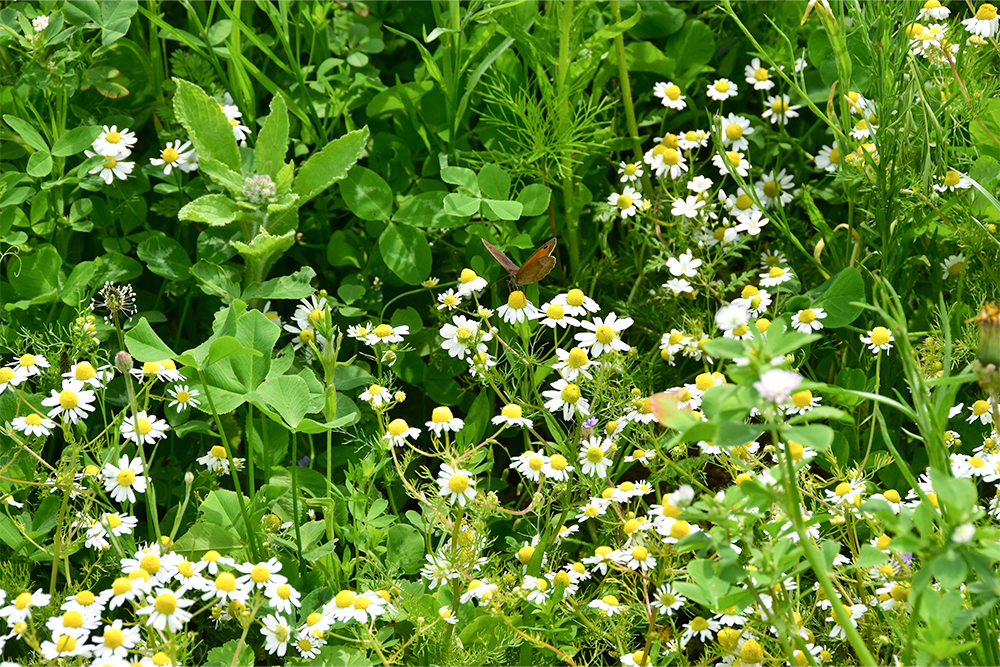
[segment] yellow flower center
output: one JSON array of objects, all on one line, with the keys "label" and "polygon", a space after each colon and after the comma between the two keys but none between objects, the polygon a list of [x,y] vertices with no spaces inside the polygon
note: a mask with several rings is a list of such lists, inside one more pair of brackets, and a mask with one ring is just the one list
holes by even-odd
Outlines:
[{"label": "yellow flower center", "polygon": [[737,140],[741,138],[743,134],[743,126],[738,123],[732,123],[727,126],[725,130],[726,135],[729,140],[733,141]]},{"label": "yellow flower center", "polygon": [[113,649],[117,648],[124,643],[124,636],[121,630],[115,628],[111,628],[103,633],[103,643],[105,647]]},{"label": "yellow flower center", "polygon": [[788,441],[788,450],[791,457],[793,461],[797,461],[801,459],[804,455],[804,446],[798,442],[792,441]]},{"label": "yellow flower center", "polygon": [[863,118],[856,123],[855,128],[856,130],[863,131],[868,129],[868,124]]},{"label": "yellow flower center", "polygon": [[523,564],[529,563],[534,553],[535,548],[531,546],[523,546],[517,553],[517,557],[519,561]]},{"label": "yellow flower center", "polygon": [[679,163],[681,158],[679,152],[675,149],[669,148],[663,153],[662,159],[665,164],[669,166],[673,166]]},{"label": "yellow flower center", "polygon": [[901,502],[901,497],[898,491],[894,489],[889,489],[882,494],[888,501],[893,503],[897,503]]},{"label": "yellow flower center", "polygon": [[947,271],[952,277],[956,277],[960,275],[964,269],[964,262],[956,261],[947,267]]},{"label": "yellow flower center", "polygon": [[642,546],[638,546],[632,549],[631,555],[634,559],[641,562],[646,560],[649,554],[648,549]]},{"label": "yellow flower center", "polygon": [[637,165],[631,163],[626,165],[623,171],[627,175],[631,176],[635,174],[638,168]]},{"label": "yellow flower center", "polygon": [[473,330],[465,326],[456,328],[456,338],[461,341],[465,342],[470,340],[473,336]]},{"label": "yellow flower center", "polygon": [[781,277],[785,275],[785,271],[777,266],[772,266],[768,273],[769,277],[773,279]]},{"label": "yellow flower center", "polygon": [[568,384],[560,391],[560,397],[564,402],[574,404],[581,398],[581,391],[577,384]]},{"label": "yellow flower center", "polygon": [[891,339],[891,334],[887,328],[879,326],[874,328],[872,331],[871,338],[872,343],[877,346],[881,346],[889,343]]},{"label": "yellow flower center", "polygon": [[730,86],[728,82],[724,80],[720,80],[714,83],[714,89],[720,93],[726,93],[730,90]]},{"label": "yellow flower center", "polygon": [[468,488],[470,484],[470,481],[467,475],[459,473],[451,476],[448,482],[448,487],[453,493],[460,494],[464,493]]},{"label": "yellow flower center", "polygon": [[585,351],[577,347],[573,347],[570,351],[567,358],[567,364],[569,367],[577,369],[585,367],[590,362]]},{"label": "yellow flower center", "polygon": [[36,413],[32,413],[25,417],[25,421],[28,425],[37,426],[41,425],[41,416]]},{"label": "yellow flower center", "polygon": [[16,377],[16,373],[13,369],[6,367],[0,367],[0,385],[8,383],[12,379]]},{"label": "yellow flower center", "polygon": [[383,390],[382,386],[376,385],[371,385],[368,389],[369,394],[373,396],[377,396],[382,394]]},{"label": "yellow flower center", "polygon": [[167,147],[161,152],[161,156],[164,162],[171,164],[175,162],[179,159],[179,153],[172,147]]},{"label": "yellow flower center", "polygon": [[745,335],[749,331],[748,326],[744,324],[739,326],[732,330],[733,335],[736,337],[740,337]]},{"label": "yellow flower center", "polygon": [[168,370],[176,370],[176,365],[174,361],[170,359],[162,360],[159,362],[163,369]]},{"label": "yellow flower center", "polygon": [[704,391],[711,387],[715,386],[715,380],[711,373],[701,373],[696,378],[695,384],[699,390]]},{"label": "yellow flower center", "polygon": [[988,402],[984,400],[976,400],[973,405],[973,415],[980,416],[990,411],[990,406]]},{"label": "yellow flower center", "polygon": [[[631,519],[624,524],[623,531],[626,535],[630,535],[637,530],[638,530],[642,522],[638,519]],[[632,489],[625,489],[625,482],[621,485],[623,491],[629,491]]]},{"label": "yellow flower center", "polygon": [[132,589],[132,584],[130,579],[125,577],[119,577],[112,583],[112,590],[116,596],[125,594]]},{"label": "yellow flower center", "polygon": [[173,594],[165,592],[158,595],[155,601],[154,606],[157,612],[164,615],[169,615],[173,614],[177,607],[177,599]]},{"label": "yellow flower center", "polygon": [[457,297],[453,294],[447,294],[444,296],[443,303],[447,306],[452,306],[456,305],[458,301]]},{"label": "yellow flower center", "polygon": [[59,653],[66,652],[71,652],[75,651],[77,646],[75,638],[68,635],[62,635],[55,641],[56,649]]},{"label": "yellow flower center", "polygon": [[785,114],[788,110],[789,104],[782,98],[777,98],[772,104],[772,110],[774,114],[781,115]]},{"label": "yellow flower center", "polygon": [[770,198],[774,198],[780,193],[781,189],[780,185],[776,180],[772,180],[765,183],[763,190],[766,196]]},{"label": "yellow flower center", "polygon": [[597,516],[599,512],[598,508],[592,505],[588,505],[584,510],[584,514],[588,517],[592,518]]},{"label": "yellow flower center", "polygon": [[834,164],[841,164],[841,155],[839,147],[832,147],[829,158],[830,162]]},{"label": "yellow flower center", "polygon": [[551,458],[549,463],[550,467],[556,470],[561,471],[565,470],[568,463],[567,459],[560,454],[554,454]]},{"label": "yellow flower center", "polygon": [[754,204],[752,200],[749,195],[743,193],[737,196],[735,204],[736,208],[741,211],[745,211],[751,208]]},{"label": "yellow flower center", "polygon": [[229,593],[235,592],[236,587],[236,578],[232,573],[226,572],[222,572],[215,578],[215,588],[218,590]]},{"label": "yellow flower center", "polygon": [[391,326],[387,324],[381,324],[376,327],[374,331],[375,335],[381,338],[389,337],[393,334],[393,330]]},{"label": "yellow flower center", "polygon": [[371,600],[367,596],[361,595],[363,596],[357,596],[353,605],[355,609],[363,610],[367,609],[371,605]]},{"label": "yellow flower center", "polygon": [[131,486],[134,481],[136,476],[134,472],[130,469],[126,468],[118,473],[117,478],[119,485],[126,487]]},{"label": "yellow flower center", "polygon": [[140,565],[141,569],[150,574],[156,574],[160,568],[160,560],[155,554],[146,554],[140,561]]},{"label": "yellow flower center", "polygon": [[543,459],[537,455],[530,458],[528,462],[528,467],[535,471],[539,471],[543,467],[544,463]]},{"label": "yellow flower center", "polygon": [[661,141],[661,145],[666,147],[675,149],[679,147],[679,141],[678,136],[672,133],[666,134]]},{"label": "yellow flower center", "polygon": [[769,76],[768,71],[764,68],[758,68],[754,73],[754,79],[761,82],[769,80]]},{"label": "yellow flower center", "polygon": [[[913,23],[906,26],[905,31],[908,38],[912,39],[922,33],[924,29],[923,25],[919,23]],[[856,98],[854,101],[856,102]]]},{"label": "yellow flower center", "polygon": [[432,421],[438,424],[450,422],[454,417],[450,408],[443,406],[438,406],[432,412]]},{"label": "yellow flower center", "polygon": [[681,94],[680,88],[675,84],[666,87],[664,91],[665,96],[674,101],[678,99]]},{"label": "yellow flower center", "polygon": [[164,369],[159,362],[144,362],[142,371],[147,374],[154,374],[158,373]]},{"label": "yellow flower center", "polygon": [[733,168],[738,168],[742,161],[742,159],[739,153],[735,151],[730,151],[726,153],[726,156]]},{"label": "yellow flower center", "polygon": [[251,572],[251,579],[258,584],[266,582],[270,579],[270,573],[267,567],[263,565],[256,565]]},{"label": "yellow flower center", "polygon": [[762,662],[763,656],[763,649],[757,640],[750,638],[745,642],[740,651],[740,656],[742,664],[753,664]]},{"label": "yellow flower center", "polygon": [[633,201],[631,197],[627,195],[623,194],[618,197],[617,201],[617,205],[621,210],[625,210],[629,208],[633,205]]},{"label": "yellow flower center", "polygon": [[108,143],[115,144],[119,143],[121,139],[120,133],[116,131],[107,133],[105,138]]},{"label": "yellow flower center", "polygon": [[952,187],[959,184],[961,179],[961,175],[957,172],[953,170],[946,171],[946,174],[944,180],[944,185],[948,187]]},{"label": "yellow flower center", "polygon": [[36,357],[29,353],[22,355],[19,359],[19,365],[24,368],[28,368],[35,365],[36,361]]},{"label": "yellow flower center", "polygon": [[985,3],[978,8],[976,15],[977,20],[982,21],[991,21],[997,17],[997,9],[993,4]]},{"label": "yellow flower center", "polygon": [[64,626],[70,628],[80,628],[83,624],[83,617],[81,613],[77,611],[70,611],[63,614],[62,621]]},{"label": "yellow flower center", "polygon": [[605,458],[603,449],[598,446],[592,446],[587,449],[586,453],[586,457],[589,462],[593,464],[599,463]]},{"label": "yellow flower center", "polygon": [[286,600],[290,598],[292,594],[292,589],[286,584],[282,584],[277,587],[275,591],[278,596],[279,597]]},{"label": "yellow flower center", "polygon": [[634,662],[637,666],[643,667],[647,667],[648,661],[644,651],[642,650],[637,650],[632,654],[632,658]]},{"label": "yellow flower center", "polygon": [[548,586],[548,581],[540,577],[535,579],[535,586],[539,591],[543,592],[547,590]]},{"label": "yellow flower center", "polygon": [[185,559],[178,566],[178,571],[182,576],[186,577],[190,577],[194,576],[194,565],[189,561]]},{"label": "yellow flower center", "polygon": [[814,311],[810,309],[803,309],[799,314],[798,318],[801,323],[807,324],[811,323],[816,320],[816,316]]},{"label": "yellow flower center", "polygon": [[611,595],[607,595],[601,598],[602,602],[609,606],[614,607],[621,606],[618,600],[615,596]]},{"label": "yellow flower center", "polygon": [[501,415],[509,419],[521,419],[523,412],[521,406],[514,404],[508,404],[501,410]]},{"label": "yellow flower center", "polygon": [[672,525],[670,531],[671,536],[676,539],[681,539],[688,536],[690,533],[690,525],[686,520],[677,519]]},{"label": "yellow flower center", "polygon": [[568,586],[572,583],[572,579],[567,571],[559,571],[553,578],[553,585],[559,585]]},{"label": "yellow flower center", "polygon": [[474,280],[479,277],[476,272],[468,268],[462,270],[460,275],[460,279],[463,284],[466,284]]},{"label": "yellow flower center", "polygon": [[574,307],[579,307],[584,305],[586,297],[583,292],[579,289],[574,288],[569,290],[567,294],[567,304]]},{"label": "yellow flower center", "polygon": [[597,341],[604,345],[607,345],[613,341],[615,337],[615,333],[611,326],[603,324],[597,328],[595,332]]},{"label": "yellow flower center", "polygon": [[617,431],[618,427],[618,422],[615,420],[611,420],[606,424],[605,429],[606,434],[613,435]]},{"label": "yellow flower center", "polygon": [[59,402],[61,407],[65,410],[70,410],[76,407],[79,401],[77,394],[70,390],[62,390],[59,395]]},{"label": "yellow flower center", "polygon": [[145,435],[149,433],[152,429],[151,423],[148,419],[144,418],[139,418],[136,422],[135,427],[135,431],[141,435]]},{"label": "yellow flower center", "polygon": [[116,158],[112,156],[103,156],[108,159],[102,164],[103,168],[109,170],[113,169],[116,165]]},{"label": "yellow flower center", "polygon": [[554,320],[560,320],[564,317],[565,313],[564,308],[560,305],[556,304],[552,304],[547,307],[546,313],[547,317]]},{"label": "yellow flower center", "polygon": [[408,430],[408,425],[406,421],[402,419],[395,419],[388,425],[388,431],[391,436],[396,437],[400,436]]},{"label": "yellow flower center", "polygon": [[508,298],[508,307],[512,309],[519,310],[524,309],[527,304],[527,300],[523,291],[518,290],[511,292]]},{"label": "yellow flower center", "polygon": [[810,390],[801,390],[803,391],[796,392],[791,396],[793,404],[800,409],[808,406],[812,403],[813,395]]},{"label": "yellow flower center", "polygon": [[105,519],[108,525],[113,529],[118,527],[122,524],[122,519],[118,513],[109,513]]}]

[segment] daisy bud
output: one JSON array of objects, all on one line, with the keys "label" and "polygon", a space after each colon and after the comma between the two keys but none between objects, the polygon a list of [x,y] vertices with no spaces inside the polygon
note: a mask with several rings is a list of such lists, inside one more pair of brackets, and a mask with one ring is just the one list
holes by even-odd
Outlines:
[{"label": "daisy bud", "polygon": [[115,366],[118,371],[124,375],[129,373],[129,372],[133,367],[133,359],[129,353],[125,351],[119,351],[115,358]]}]

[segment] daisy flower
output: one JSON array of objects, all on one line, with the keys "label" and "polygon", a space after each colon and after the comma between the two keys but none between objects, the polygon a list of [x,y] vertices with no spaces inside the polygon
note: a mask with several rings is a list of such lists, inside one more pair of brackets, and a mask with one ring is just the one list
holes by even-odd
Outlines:
[{"label": "daisy flower", "polygon": [[738,85],[725,78],[721,78],[716,80],[713,84],[709,85],[706,92],[709,97],[716,101],[724,101],[737,95],[738,91]]},{"label": "daisy flower", "polygon": [[90,645],[86,643],[83,637],[78,637],[73,634],[54,634],[51,641],[42,641],[40,647],[40,653],[45,660],[52,662],[66,658],[77,656],[89,657],[91,653]]},{"label": "daisy flower", "polygon": [[264,596],[268,599],[268,603],[271,607],[280,612],[291,615],[293,612],[291,607],[301,607],[300,600],[301,594],[295,589],[286,583],[277,583],[271,582],[265,588]]},{"label": "daisy flower", "polygon": [[176,596],[173,591],[165,588],[157,588],[155,596],[147,596],[147,606],[136,610],[137,615],[149,615],[145,625],[161,631],[167,629],[171,632],[177,633],[183,628],[185,623],[192,618],[193,614],[185,609],[195,601]]},{"label": "daisy flower", "polygon": [[507,303],[498,308],[497,313],[504,321],[510,324],[524,322],[538,317],[539,313],[538,309],[527,299],[523,291],[517,290],[510,293]]},{"label": "daisy flower", "polygon": [[457,501],[461,507],[465,507],[466,503],[471,501],[476,495],[475,485],[476,481],[471,478],[471,472],[463,469],[457,469],[447,464],[442,464],[439,472],[438,483],[440,488],[438,495],[442,497],[447,497],[452,505]]},{"label": "daisy flower", "polygon": [[674,611],[680,610],[687,601],[687,599],[675,592],[671,584],[666,584],[658,587],[651,605],[657,608],[661,614],[672,615]]},{"label": "daisy flower", "polygon": [[593,379],[592,375],[588,372],[590,368],[600,365],[600,362],[590,360],[585,350],[578,347],[573,347],[568,352],[560,348],[556,348],[556,356],[560,360],[551,367],[558,371],[563,379],[574,383],[578,378],[581,375],[588,379]]},{"label": "daisy flower", "polygon": [[603,319],[597,316],[592,322],[586,321],[581,321],[581,327],[589,331],[575,334],[575,338],[579,343],[580,348],[589,348],[595,358],[601,356],[605,351],[616,350],[620,352],[627,352],[632,348],[618,336],[633,324],[633,319],[627,317],[619,319],[614,310]]},{"label": "daisy flower", "polygon": [[666,263],[669,270],[672,275],[677,277],[684,276],[689,278],[697,276],[698,272],[697,269],[703,264],[702,260],[693,258],[693,254],[688,250],[680,255],[676,258],[672,257],[668,258]]},{"label": "daisy flower", "polygon": [[778,266],[773,266],[767,271],[759,274],[761,287],[776,287],[791,280],[794,276],[793,272],[788,268],[782,268]]},{"label": "daisy flower", "polygon": [[918,19],[941,21],[947,19],[950,15],[950,10],[942,6],[940,0],[927,0],[918,14]]},{"label": "daisy flower", "polygon": [[768,97],[765,102],[766,110],[762,115],[763,118],[770,118],[772,124],[784,125],[792,118],[798,117],[797,110],[801,108],[801,105],[789,105],[789,95],[778,95]]},{"label": "daisy flower", "polygon": [[456,625],[458,621],[457,617],[449,606],[443,606],[438,609],[439,618],[447,623],[451,625]]},{"label": "daisy flower", "polygon": [[623,549],[615,552],[614,560],[619,564],[635,571],[641,571],[645,572],[656,566],[656,560],[645,546],[637,545],[629,549]]},{"label": "daisy flower", "polygon": [[506,404],[502,410],[501,414],[492,418],[493,425],[516,426],[530,429],[534,426],[532,420],[523,417],[523,412],[521,406],[516,404]]},{"label": "daisy flower", "polygon": [[874,132],[875,127],[870,127],[869,121],[863,118],[857,122],[850,132],[850,136],[855,139],[860,140],[869,138]]},{"label": "daisy flower", "polygon": [[13,627],[22,622],[32,617],[32,608],[42,608],[48,606],[51,601],[51,596],[43,593],[42,589],[40,588],[33,593],[26,591],[21,593],[8,605],[0,610],[0,617],[5,618],[7,622],[8,627]]},{"label": "daisy flower", "polygon": [[128,455],[123,455],[119,461],[117,466],[111,463],[107,463],[102,471],[104,478],[104,486],[106,491],[110,492],[112,499],[118,502],[123,502],[126,498],[132,503],[136,502],[136,493],[144,493],[147,485],[147,480],[144,474],[140,457],[136,457],[130,461]]},{"label": "daisy flower", "polygon": [[629,163],[622,161],[619,166],[618,174],[622,183],[636,183],[644,174],[644,173],[640,165]]},{"label": "daisy flower", "polygon": [[685,217],[692,219],[698,216],[702,211],[706,204],[705,200],[696,195],[690,195],[685,198],[679,197],[673,201],[671,208],[671,214],[677,217]]},{"label": "daisy flower", "polygon": [[677,180],[688,171],[687,161],[676,148],[664,148],[658,152],[654,150],[655,158],[651,167],[657,177],[663,177],[664,175],[671,180]]},{"label": "daisy flower", "polygon": [[110,157],[119,156],[126,156],[130,154],[130,150],[135,144],[137,140],[136,135],[127,128],[123,128],[120,132],[115,124],[110,127],[104,125],[102,131],[92,144],[92,148],[99,154]]},{"label": "daisy flower", "polygon": [[752,236],[759,235],[763,227],[767,225],[769,221],[760,210],[755,209],[741,214],[737,218],[740,224],[735,227],[735,232],[744,232]]},{"label": "daisy flower", "polygon": [[74,379],[96,388],[100,388],[107,384],[113,377],[114,374],[109,365],[105,365],[97,369],[88,361],[83,360],[76,363],[71,366],[68,372],[62,375],[63,378]]},{"label": "daisy flower", "polygon": [[543,470],[548,461],[548,457],[542,453],[529,450],[513,458],[509,467],[517,471],[523,476],[533,482],[538,482]]},{"label": "daisy flower", "polygon": [[956,255],[951,255],[940,264],[942,271],[942,279],[945,280],[958,277],[963,272],[966,260],[964,254],[960,253]]},{"label": "daisy flower", "polygon": [[989,39],[1000,33],[1000,17],[998,17],[997,9],[992,3],[983,3],[977,10],[976,15],[971,18],[963,20],[961,23],[969,33],[980,36],[984,39]]},{"label": "daisy flower", "polygon": [[603,438],[592,436],[582,442],[579,457],[582,473],[589,476],[605,477],[608,469],[613,461],[607,454],[614,441],[610,438]]},{"label": "daisy flower", "polygon": [[713,163],[719,171],[722,177],[729,175],[730,169],[744,178],[748,177],[750,166],[749,162],[745,157],[744,153],[733,150],[723,153],[716,153],[712,158]]},{"label": "daisy flower", "polygon": [[169,427],[165,420],[150,416],[144,410],[133,416],[128,416],[124,418],[120,431],[125,439],[133,441],[136,445],[149,444],[155,444],[156,440],[164,438]]},{"label": "daisy flower", "polygon": [[747,83],[753,86],[755,90],[771,90],[775,84],[770,78],[768,69],[762,66],[759,58],[753,58],[750,64],[745,67],[745,79]]},{"label": "daisy flower", "polygon": [[488,282],[474,271],[468,268],[464,268],[460,275],[460,283],[457,294],[461,297],[470,296],[477,293],[488,286]]},{"label": "daisy flower", "polygon": [[116,619],[110,624],[105,624],[101,636],[95,634],[91,636],[91,647],[97,659],[110,662],[115,660],[126,661],[130,650],[134,649],[141,640],[141,629],[137,626],[124,626],[122,619]]},{"label": "daisy flower", "polygon": [[723,144],[731,151],[746,151],[749,147],[748,136],[754,133],[754,128],[752,128],[748,118],[731,113],[721,119],[721,128],[723,136]]},{"label": "daisy flower", "polygon": [[581,317],[585,316],[589,313],[597,313],[600,309],[599,305],[591,298],[587,296],[579,289],[573,288],[566,293],[562,293],[556,296],[550,303],[563,306],[566,314],[573,317]]},{"label": "daisy flower", "polygon": [[589,519],[604,515],[607,511],[612,501],[607,499],[596,497],[598,498],[591,498],[589,502],[580,508],[576,516],[576,520],[581,523]]},{"label": "daisy flower", "polygon": [[804,378],[798,372],[780,369],[772,369],[763,373],[758,381],[754,382],[753,386],[764,400],[775,403],[782,403],[788,400],[795,389],[800,385]]},{"label": "daisy flower", "polygon": [[[743,304],[733,302],[722,307],[718,310],[715,316],[715,320],[717,327],[725,332],[730,333],[747,325],[750,318],[750,313]],[[745,332],[738,334],[742,336]]]},{"label": "daisy flower", "polygon": [[627,667],[650,667],[650,658],[645,653],[643,649],[636,650],[637,651],[620,656],[620,662]]},{"label": "daisy flower", "polygon": [[691,293],[695,290],[688,280],[683,278],[672,278],[662,285],[663,288],[670,290],[674,297],[686,293]]},{"label": "daisy flower", "polygon": [[41,401],[41,406],[53,408],[48,412],[48,417],[52,418],[61,415],[73,423],[86,418],[88,414],[95,411],[93,403],[96,399],[94,391],[84,389],[84,383],[77,380],[68,380],[62,380],[62,391],[51,390],[51,396]]},{"label": "daisy flower", "polygon": [[461,315],[455,315],[451,323],[444,325],[439,332],[443,340],[441,347],[448,352],[449,356],[464,359],[467,355],[477,352],[487,352],[486,342],[493,339],[491,333],[480,331],[480,323]]},{"label": "daisy flower", "polygon": [[261,634],[265,636],[266,641],[265,648],[268,653],[273,655],[284,656],[287,650],[288,643],[292,633],[290,626],[284,617],[276,614],[270,614],[260,620],[263,626],[260,630]]},{"label": "daisy flower", "polygon": [[42,437],[46,437],[50,435],[52,429],[56,427],[55,422],[37,413],[31,413],[26,416],[18,417],[12,420],[12,425],[14,429],[29,436]]},{"label": "daisy flower", "polygon": [[274,583],[287,583],[287,578],[280,574],[282,563],[273,557],[267,561],[254,563],[250,562],[242,563],[235,563],[233,567],[243,575],[236,579],[236,586],[246,586],[262,590],[268,585]]},{"label": "daisy flower", "polygon": [[831,145],[824,145],[816,155],[815,160],[817,168],[822,169],[831,173],[838,171],[842,168],[841,157],[841,152],[836,141]]},{"label": "daisy flower", "polygon": [[25,380],[27,378],[17,373],[14,369],[4,366],[0,368],[0,394],[2,394],[7,388],[16,386]]},{"label": "daisy flower", "polygon": [[[114,155],[108,155],[100,154],[105,158],[104,162],[100,163],[91,169],[88,174],[99,174],[106,184],[110,185],[116,176],[119,180],[125,180],[128,174],[132,172],[135,163],[130,161],[123,161],[123,159],[129,157],[130,152],[126,150],[120,154]],[[88,150],[84,150],[86,157],[91,158],[97,155]]]},{"label": "daisy flower", "polygon": [[565,328],[570,325],[579,326],[581,321],[566,314],[566,308],[562,305],[553,302],[541,306],[537,313],[535,318],[543,325],[553,329],[557,327]]},{"label": "daisy flower", "polygon": [[793,198],[790,190],[795,186],[792,176],[786,173],[785,169],[781,169],[777,176],[773,171],[763,176],[755,185],[758,196],[765,208],[774,208],[779,202],[783,206],[789,203]]},{"label": "daisy flower", "polygon": [[562,454],[555,454],[549,457],[541,472],[547,477],[557,482],[568,481],[572,472],[576,467],[569,465],[568,460]]},{"label": "daisy flower", "polygon": [[706,644],[712,641],[714,634],[721,628],[721,624],[714,620],[705,618],[700,616],[696,616],[685,627],[680,640],[681,646],[686,646],[692,638],[697,637]]},{"label": "daisy flower", "polygon": [[165,175],[169,176],[174,167],[187,171],[191,171],[192,159],[194,151],[191,147],[191,141],[182,142],[178,140],[168,142],[162,151],[159,158],[151,158],[150,163],[155,166],[163,166]]},{"label": "daisy flower", "polygon": [[804,414],[810,410],[818,406],[821,400],[820,397],[814,396],[810,390],[802,390],[791,394],[790,399],[792,404],[785,409],[787,415]]},{"label": "daisy flower", "polygon": [[[219,474],[225,474],[229,472],[229,463],[228,456],[224,447],[220,445],[215,445],[210,448],[208,453],[196,459],[197,463],[204,465],[208,468],[209,472]],[[234,457],[233,462],[238,470],[242,468],[243,459]]]},{"label": "daisy flower", "polygon": [[551,390],[542,391],[542,396],[549,399],[543,406],[552,413],[558,413],[561,409],[564,420],[571,420],[577,412],[583,415],[589,415],[590,403],[583,397],[578,385],[569,383],[564,378],[553,382]]},{"label": "daisy flower", "polygon": [[250,127],[241,124],[239,120],[235,118],[232,118],[228,120],[232,127],[234,138],[244,146],[246,145],[246,137],[250,134]]},{"label": "daisy flower", "polygon": [[549,581],[542,577],[536,577],[529,575],[525,577],[521,587],[527,594],[526,596],[528,601],[540,606],[544,605],[547,601],[552,592],[549,589]]},{"label": "daisy flower", "polygon": [[167,408],[176,406],[178,414],[189,407],[197,407],[201,403],[195,398],[201,394],[197,389],[190,389],[188,385],[175,385],[167,390],[172,399]]},{"label": "daisy flower", "polygon": [[388,324],[379,324],[366,338],[365,341],[368,345],[373,346],[379,343],[386,344],[399,343],[403,342],[404,336],[409,335],[409,329],[408,325],[399,325],[394,327]]},{"label": "daisy flower", "polygon": [[437,300],[439,304],[436,308],[439,310],[447,309],[448,310],[453,310],[459,306],[462,302],[461,297],[455,293],[454,289],[448,289],[447,291],[438,295]]},{"label": "daisy flower", "polygon": [[391,398],[389,391],[385,388],[376,384],[372,384],[359,397],[360,400],[370,403],[373,408],[377,408],[382,405],[388,403]]},{"label": "daisy flower", "polygon": [[35,355],[28,353],[23,355],[9,365],[15,372],[19,374],[25,379],[41,374],[41,369],[50,367],[50,363],[41,355]]},{"label": "daisy flower", "polygon": [[461,418],[454,417],[452,411],[447,406],[437,406],[432,412],[432,419],[424,424],[432,432],[439,438],[443,432],[456,432],[460,430],[464,427],[464,422]]},{"label": "daisy flower", "polygon": [[993,418],[993,408],[989,402],[985,400],[976,400],[970,407],[970,416],[966,419],[967,423],[972,423],[978,420],[981,424],[988,425],[992,424]]},{"label": "daisy flower", "polygon": [[867,345],[873,354],[877,354],[881,351],[885,351],[887,355],[893,346],[894,338],[890,330],[884,327],[879,326],[868,331],[868,336],[861,336],[860,340]]},{"label": "daisy flower", "polygon": [[621,194],[613,193],[608,197],[607,202],[609,206],[617,207],[623,219],[636,215],[637,207],[642,205],[643,200],[641,194],[628,185],[623,190]]},{"label": "daisy flower", "polygon": [[821,320],[826,318],[827,314],[823,308],[814,308],[810,309],[803,309],[797,312],[791,319],[793,327],[801,333],[807,334],[824,328]]},{"label": "daisy flower", "polygon": [[590,608],[598,609],[601,615],[609,617],[616,614],[620,614],[627,610],[627,606],[621,604],[615,595],[607,595],[592,601],[587,605]]},{"label": "daisy flower", "polygon": [[492,595],[493,591],[497,589],[497,585],[484,580],[476,579],[472,579],[469,583],[466,591],[461,594],[460,601],[461,604],[466,604],[473,599],[479,600],[481,606],[485,606]]},{"label": "daisy flower", "polygon": [[409,427],[405,420],[398,418],[390,422],[387,428],[387,432],[382,439],[389,441],[393,446],[402,447],[408,444],[409,439],[414,439],[420,436],[420,430],[414,427]]},{"label": "daisy flower", "polygon": [[[970,179],[956,171],[952,170],[948,170],[942,180],[941,184],[935,183],[932,187],[939,192],[951,191],[953,192],[960,189],[967,189],[973,186]],[[935,174],[935,180],[939,179]]]},{"label": "daisy flower", "polygon": [[660,99],[663,106],[676,110],[683,110],[687,105],[685,96],[681,94],[681,88],[672,82],[658,82],[654,85],[653,92],[654,96]]}]

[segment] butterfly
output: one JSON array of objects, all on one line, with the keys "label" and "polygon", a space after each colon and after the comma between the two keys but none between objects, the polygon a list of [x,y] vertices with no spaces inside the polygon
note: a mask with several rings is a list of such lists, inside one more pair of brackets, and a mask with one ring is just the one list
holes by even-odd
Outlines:
[{"label": "butterfly", "polygon": [[509,285],[515,289],[528,284],[536,283],[548,275],[556,263],[556,259],[553,255],[558,241],[554,236],[534,252],[523,265],[519,267],[502,252],[484,239],[483,244],[491,254],[509,274]]}]

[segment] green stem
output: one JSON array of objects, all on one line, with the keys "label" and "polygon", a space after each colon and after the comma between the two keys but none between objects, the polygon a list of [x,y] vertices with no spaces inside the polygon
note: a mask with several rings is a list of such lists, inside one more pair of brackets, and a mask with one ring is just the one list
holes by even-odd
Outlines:
[{"label": "green stem", "polygon": [[296,445],[297,439],[297,432],[292,432],[290,440],[291,442],[291,481],[292,503],[292,516],[295,533],[297,552],[299,555],[299,570],[300,578],[304,581],[306,577],[306,571],[305,560],[302,556],[302,544],[300,528],[300,520],[298,508],[297,475],[297,449]]},{"label": "green stem", "polygon": [[[628,70],[625,54],[623,34],[619,32],[614,38],[615,49],[618,68],[620,89],[625,110],[626,122],[630,137],[636,141],[633,147],[633,159],[636,164],[642,164],[643,155],[639,140],[639,136],[631,92]],[[611,10],[616,24],[621,22],[620,0],[611,0]],[[642,177],[643,192],[648,196],[653,192],[647,169]]]}]

